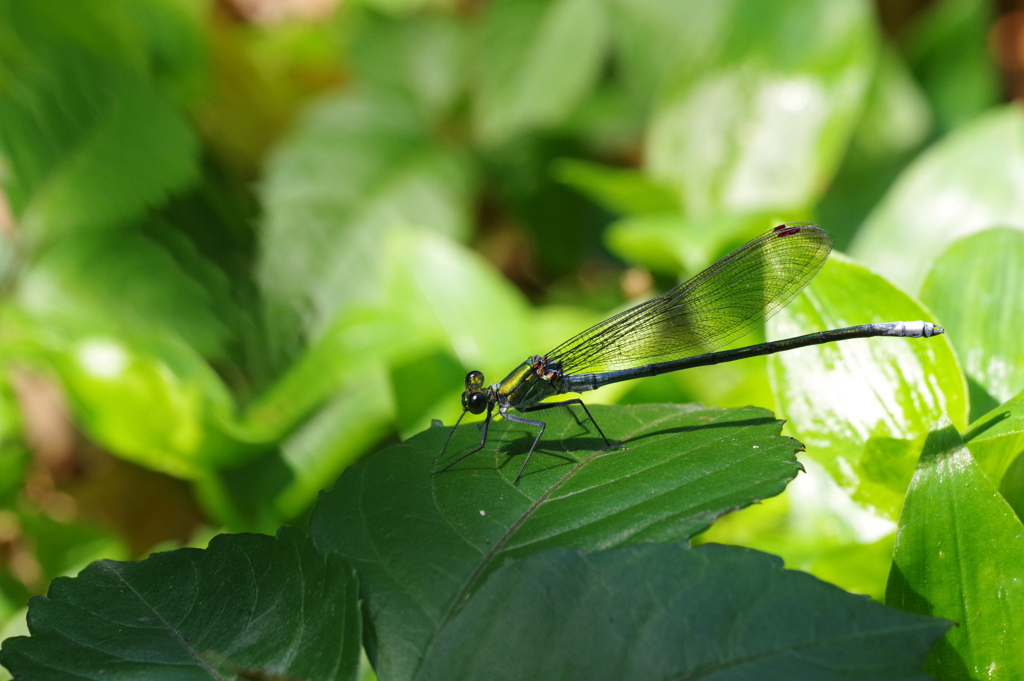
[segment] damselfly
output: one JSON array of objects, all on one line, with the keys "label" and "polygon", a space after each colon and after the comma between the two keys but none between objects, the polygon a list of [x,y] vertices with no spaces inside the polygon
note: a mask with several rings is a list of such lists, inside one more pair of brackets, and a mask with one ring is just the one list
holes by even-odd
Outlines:
[{"label": "damselfly", "polygon": [[544,355],[532,355],[499,382],[486,386],[482,372],[468,372],[462,397],[463,410],[437,459],[444,455],[459,424],[467,413],[486,413],[479,444],[436,472],[443,472],[484,447],[495,408],[503,418],[539,428],[515,480],[517,485],[544,431],[546,423],[510,414],[511,410],[526,413],[559,407],[581,406],[608,447],[612,446],[580,398],[548,403],[541,402],[551,396],[589,391],[612,383],[848,339],[880,336],[929,337],[945,333],[942,327],[923,321],[874,323],[818,332],[793,338],[722,351],[715,351],[742,336],[789,304],[821,269],[832,248],[832,235],[812,223],[796,222],[777,226],[730,253],[694,277],[667,292],[620,313],[580,333]]}]

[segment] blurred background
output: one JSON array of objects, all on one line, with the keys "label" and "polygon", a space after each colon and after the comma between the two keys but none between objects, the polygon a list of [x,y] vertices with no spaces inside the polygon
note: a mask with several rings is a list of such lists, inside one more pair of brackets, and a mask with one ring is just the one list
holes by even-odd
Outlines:
[{"label": "blurred background", "polygon": [[[275,531],[282,523],[302,524],[319,490],[330,486],[346,466],[439,420],[455,421],[465,371],[478,368],[495,381],[530,354],[542,353],[609,314],[667,289],[775,223],[811,219],[832,232],[840,249],[913,296],[921,295],[929,270],[951,243],[993,226],[1024,230],[1024,113],[1010,101],[1024,95],[1024,11],[1011,2],[975,0],[248,0],[5,0],[0,10],[0,626],[21,633],[25,599],[97,558],[130,559],[183,544],[202,545],[217,531]],[[884,576],[891,550],[891,518],[868,518],[835,487],[776,502],[713,529],[718,540],[743,541],[787,556],[787,563],[877,595],[879,583],[835,574],[837,564]],[[614,386],[590,401],[779,406],[762,358]],[[962,353],[974,418],[1020,391],[1024,366]],[[794,505],[820,521],[813,528],[792,518]]]}]

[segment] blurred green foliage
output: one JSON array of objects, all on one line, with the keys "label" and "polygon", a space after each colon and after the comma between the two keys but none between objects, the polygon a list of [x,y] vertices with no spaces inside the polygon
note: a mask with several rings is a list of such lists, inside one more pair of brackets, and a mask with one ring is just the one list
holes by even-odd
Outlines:
[{"label": "blurred green foliage", "polygon": [[0,511],[0,622],[13,622],[26,598],[98,557],[140,557],[159,545],[201,541],[213,528],[274,533],[282,523],[300,521],[345,468],[376,449],[458,415],[462,376],[473,368],[496,380],[529,354],[542,352],[609,314],[672,285],[771,225],[790,220],[818,220],[857,262],[835,257],[805,295],[768,326],[773,338],[872,320],[930,319],[947,326],[949,336],[925,342],[861,341],[608,387],[590,400],[774,407],[818,464],[815,484],[718,523],[705,537],[767,549],[840,585],[883,597],[893,528],[920,452],[937,419],[948,418],[1018,514],[1023,506],[1019,395],[1024,388],[1024,348],[1013,332],[1020,317],[1024,180],[1024,114],[1001,91],[996,3],[984,1],[676,0],[359,0],[316,15],[268,18],[233,0],[0,0]]}]

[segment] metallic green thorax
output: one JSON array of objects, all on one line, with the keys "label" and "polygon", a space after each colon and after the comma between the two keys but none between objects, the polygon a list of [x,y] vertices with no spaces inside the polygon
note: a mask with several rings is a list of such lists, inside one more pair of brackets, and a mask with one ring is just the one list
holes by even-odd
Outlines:
[{"label": "metallic green thorax", "polygon": [[500,382],[490,387],[500,408],[512,408],[520,410],[525,407],[533,406],[545,399],[562,392],[562,376],[560,367],[553,365],[540,356],[531,356],[517,367]]}]

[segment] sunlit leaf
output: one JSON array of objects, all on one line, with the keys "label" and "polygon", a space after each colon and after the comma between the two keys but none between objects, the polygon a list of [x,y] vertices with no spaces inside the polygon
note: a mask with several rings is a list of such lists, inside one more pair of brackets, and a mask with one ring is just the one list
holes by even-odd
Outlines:
[{"label": "sunlit leaf", "polygon": [[939,318],[946,329],[968,377],[979,385],[999,403],[1024,390],[1024,346],[1020,341],[1019,325],[1024,313],[1024,232],[1007,229],[995,229],[983,231],[955,242],[937,259],[922,288],[921,298]]},{"label": "sunlit leaf", "polygon": [[209,359],[223,358],[231,332],[225,323],[226,283],[221,283],[220,290],[212,291],[191,276],[169,251],[153,240],[136,232],[115,231],[65,238],[47,250],[22,277],[18,293],[21,303],[36,319],[90,329],[98,333],[117,333],[129,337],[147,337],[164,334],[176,335]]},{"label": "sunlit leaf", "polygon": [[339,474],[391,431],[394,417],[394,408],[386,374],[380,367],[366,366],[360,373],[339,386],[338,394],[282,443],[281,454],[293,477],[273,502],[279,518],[294,518],[307,511],[321,490],[329,487]]},{"label": "sunlit leaf", "polygon": [[[645,141],[645,162],[651,176],[675,185],[689,217],[705,218],[720,213],[738,214],[799,208],[814,203],[837,166],[855,125],[873,71],[875,36],[869,4],[862,2],[833,3],[820,0],[797,5],[779,0],[772,2],[727,4],[694,2],[666,4],[673,16],[662,26],[630,22],[633,14],[642,14],[651,3],[622,3],[620,11],[628,17],[621,30],[639,30],[641,25],[655,33],[627,37],[630,45],[658,46],[660,34],[682,43],[695,31],[702,34],[697,43],[709,46],[704,53],[678,55],[679,65],[657,99]],[[677,36],[682,23],[690,26]]]},{"label": "sunlit leaf", "polygon": [[928,438],[901,513],[893,563],[886,594],[886,603],[908,611],[951,619],[959,625],[949,630],[944,641],[933,650],[926,669],[939,678],[982,678],[1015,679],[1024,676],[1024,652],[1019,644],[1024,637],[1024,527],[973,460],[954,427],[945,419]]},{"label": "sunlit leaf", "polygon": [[455,0],[362,0],[365,4],[387,13],[402,16],[407,16],[421,13],[425,10],[447,9],[452,8],[456,4]]},{"label": "sunlit leaf", "polygon": [[554,170],[560,180],[586,193],[609,210],[623,215],[672,212],[678,212],[680,207],[676,193],[671,188],[651,179],[634,169],[615,168],[573,159],[563,159],[556,164]]},{"label": "sunlit leaf", "polygon": [[836,239],[836,248],[845,250],[865,218],[884,195],[899,173],[927,140],[934,124],[929,102],[901,56],[894,48],[883,44],[862,114],[834,179],[816,209],[817,221],[826,226]]},{"label": "sunlit leaf", "polygon": [[719,3],[706,3],[694,1],[668,2],[661,0],[615,0],[609,3],[611,14],[611,30],[624,88],[646,108],[651,108],[664,89],[681,78],[692,77],[701,70],[709,68],[722,54],[720,43],[729,28],[735,6]]},{"label": "sunlit leaf", "polygon": [[[1024,456],[1018,456],[1008,468],[999,485],[999,491],[1001,495],[1011,507],[1019,518],[1024,518]],[[1020,454],[1024,454],[1023,447]]]},{"label": "sunlit leaf", "polygon": [[223,535],[214,539],[207,550],[186,549],[156,554],[141,562],[127,563],[106,560],[92,564],[75,578],[60,578],[53,581],[47,596],[32,599],[27,619],[31,636],[4,640],[0,661],[19,678],[60,680],[95,676],[106,679],[177,678],[283,679],[287,678],[354,679],[360,654],[360,621],[355,574],[343,558],[319,555],[300,530],[284,527],[276,538],[260,535]]},{"label": "sunlit leaf", "polygon": [[353,41],[350,51],[355,69],[365,85],[375,88],[385,88],[409,98],[427,120],[437,119],[449,108],[465,85],[465,27],[451,16],[438,13],[400,19],[369,12],[354,14],[352,23]]},{"label": "sunlit leaf", "polygon": [[601,450],[605,445],[586,419],[580,423],[560,409],[543,414],[549,425],[518,486],[512,485],[535,432],[503,420],[492,424],[487,447],[444,472],[430,476],[479,441],[480,430],[465,424],[453,439],[445,458],[432,464],[448,436],[449,428],[433,428],[346,471],[334,489],[321,497],[311,519],[311,534],[322,551],[338,550],[356,563],[368,612],[375,622],[373,646],[378,673],[384,678],[409,678],[438,628],[444,626],[466,598],[479,590],[482,580],[510,558],[530,556],[546,548],[571,546],[595,550],[626,544],[685,541],[725,513],[781,492],[800,467],[794,456],[800,443],[778,435],[781,424],[761,409],[719,410],[669,404],[612,408],[595,406],[590,410],[609,438],[622,442],[624,449]]},{"label": "sunlit leaf", "polygon": [[998,486],[1008,468],[1017,456],[1024,451],[1024,391],[973,422],[964,434],[964,440],[971,452],[973,458],[994,484]]},{"label": "sunlit leaf", "polygon": [[227,424],[232,403],[224,385],[209,366],[188,347],[165,341],[155,341],[148,346],[130,346],[113,337],[93,336],[70,342],[51,350],[51,360],[86,432],[113,453],[152,469],[187,478],[195,477],[209,467],[237,462],[238,452],[229,446],[208,450],[202,447],[215,423]]},{"label": "sunlit leaf", "polygon": [[[915,339],[903,338],[858,339],[805,348],[771,356],[769,370],[778,409],[787,420],[789,430],[807,446],[808,455],[820,463],[858,500],[891,517],[895,515],[913,471],[918,451],[932,424],[945,414],[962,426],[967,420],[966,386],[947,336]],[[834,254],[805,292],[769,322],[769,337],[779,339],[858,324],[887,321],[933,321],[926,310],[879,276],[842,257]]]},{"label": "sunlit leaf", "polygon": [[[526,322],[527,310],[520,294],[473,253],[448,240],[418,229],[395,229],[382,242],[382,301],[374,308],[354,308],[341,316],[245,413],[240,426],[248,440],[273,442],[284,437],[283,456],[294,476],[274,503],[285,519],[307,509],[319,490],[329,485],[346,466],[394,428],[397,400],[410,393],[427,402],[426,411],[416,414],[414,423],[399,422],[399,428],[424,427],[432,418],[455,417],[459,410],[458,395],[467,369],[476,367],[492,374],[509,370],[532,352],[542,352],[533,342],[542,336]],[[407,380],[393,385],[388,369],[441,351],[456,360],[454,369],[431,384],[422,375],[406,374]],[[433,408],[440,395],[449,398]]]},{"label": "sunlit leaf", "polygon": [[[280,437],[306,416],[343,383],[361,381],[366,367],[399,363],[442,349],[449,350],[466,366],[492,372],[506,371],[532,353],[544,351],[532,347],[525,302],[509,283],[485,264],[479,256],[450,241],[416,229],[396,229],[381,237],[379,302],[373,307],[353,307],[348,313],[338,316],[330,327],[248,411],[245,421],[265,438]],[[451,389],[461,388],[463,375],[451,376]],[[404,388],[436,390],[436,386],[413,386]]]},{"label": "sunlit leaf", "polygon": [[719,678],[907,679],[917,675],[929,646],[949,624],[940,620],[911,616],[847,593],[805,574],[783,570],[780,559],[750,550],[714,545],[691,549],[679,545],[644,544],[591,554],[575,551],[549,551],[507,564],[494,573],[458,614],[435,637],[414,679],[522,679],[529,678],[590,679]]},{"label": "sunlit leaf", "polygon": [[572,109],[587,95],[599,76],[606,45],[607,22],[602,4],[583,0],[504,0],[486,5],[476,40],[479,60],[476,66],[476,90],[473,115],[474,126],[481,141],[489,145],[499,143],[522,131],[553,126],[565,119]]},{"label": "sunlit leaf", "polygon": [[990,112],[959,128],[925,152],[902,173],[877,209],[873,212],[853,242],[851,253],[907,291],[917,292],[934,261],[954,240],[991,227],[1007,227],[1024,231],[1024,113],[1015,105]]},{"label": "sunlit leaf", "polygon": [[259,276],[268,302],[273,340],[284,356],[296,354],[304,337],[320,337],[340,313],[357,304],[378,304],[382,300],[384,263],[379,256],[389,229],[396,227],[417,227],[458,238],[467,230],[469,177],[464,159],[431,140],[421,120],[396,96],[347,93],[334,96],[315,107],[271,160],[263,193],[266,215],[263,222]]},{"label": "sunlit leaf", "polygon": [[609,249],[627,261],[639,264],[653,271],[684,278],[695,275],[730,250],[729,246],[738,247],[746,238],[755,236],[772,225],[759,216],[725,216],[702,220],[688,219],[681,213],[644,214],[624,218],[612,224],[605,233],[605,241]]}]

